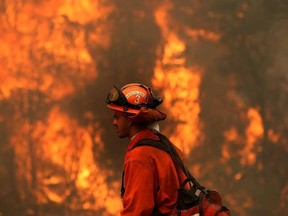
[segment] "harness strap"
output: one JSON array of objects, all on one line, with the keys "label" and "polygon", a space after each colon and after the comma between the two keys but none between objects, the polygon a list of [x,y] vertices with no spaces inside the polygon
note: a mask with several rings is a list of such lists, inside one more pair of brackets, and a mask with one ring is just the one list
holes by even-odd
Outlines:
[{"label": "harness strap", "polygon": [[170,140],[167,137],[160,133],[157,133],[157,137],[158,136],[160,140],[147,139],[143,139],[136,143],[132,148],[133,149],[139,146],[144,146],[146,145],[155,147],[164,151],[168,153],[171,157],[175,164],[180,167],[183,172],[186,176],[187,178],[187,182],[192,182],[195,187],[200,190],[203,194],[208,195],[209,193],[209,191],[204,187],[194,178],[186,167],[183,163],[174,146]]}]

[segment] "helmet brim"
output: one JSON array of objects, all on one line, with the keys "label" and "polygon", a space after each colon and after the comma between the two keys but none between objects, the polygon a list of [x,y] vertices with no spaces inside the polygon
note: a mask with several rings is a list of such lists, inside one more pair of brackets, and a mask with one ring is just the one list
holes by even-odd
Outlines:
[{"label": "helmet brim", "polygon": [[135,115],[139,113],[140,111],[140,110],[129,108],[125,111],[123,108],[123,106],[118,106],[114,104],[108,104],[107,107],[116,111],[119,111],[125,113],[131,114],[135,114]]},{"label": "helmet brim", "polygon": [[167,116],[166,114],[157,109],[151,109],[142,107],[139,113],[135,115],[129,117],[133,122],[144,123],[148,124],[160,121],[165,120]]}]

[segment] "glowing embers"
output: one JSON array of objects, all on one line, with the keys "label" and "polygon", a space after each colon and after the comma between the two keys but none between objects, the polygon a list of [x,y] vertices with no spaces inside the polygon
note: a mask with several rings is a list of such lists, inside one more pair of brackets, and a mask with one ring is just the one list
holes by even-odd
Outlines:
[{"label": "glowing embers", "polygon": [[187,35],[191,37],[194,42],[198,41],[199,39],[203,39],[215,42],[218,42],[221,37],[220,33],[209,31],[208,31],[204,29],[198,29],[186,28],[185,31]]}]

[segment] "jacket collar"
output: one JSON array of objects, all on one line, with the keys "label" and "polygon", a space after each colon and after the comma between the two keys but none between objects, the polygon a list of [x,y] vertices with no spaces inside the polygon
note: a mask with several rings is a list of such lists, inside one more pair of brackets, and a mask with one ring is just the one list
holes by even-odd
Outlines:
[{"label": "jacket collar", "polygon": [[139,132],[134,136],[131,139],[127,149],[127,152],[130,151],[135,144],[142,139],[146,138],[158,140],[159,139],[158,137],[153,130],[149,129],[145,129]]}]

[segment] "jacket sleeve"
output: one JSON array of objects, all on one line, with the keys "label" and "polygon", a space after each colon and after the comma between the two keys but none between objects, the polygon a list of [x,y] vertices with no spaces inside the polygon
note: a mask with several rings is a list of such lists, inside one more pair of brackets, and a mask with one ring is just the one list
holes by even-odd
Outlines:
[{"label": "jacket sleeve", "polygon": [[125,192],[123,198],[123,209],[120,216],[151,216],[154,208],[157,190],[156,174],[155,174],[151,164],[140,161],[134,160],[130,160],[125,162],[124,169],[124,182]]}]

